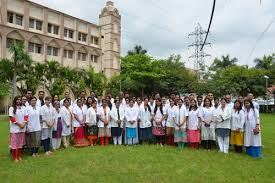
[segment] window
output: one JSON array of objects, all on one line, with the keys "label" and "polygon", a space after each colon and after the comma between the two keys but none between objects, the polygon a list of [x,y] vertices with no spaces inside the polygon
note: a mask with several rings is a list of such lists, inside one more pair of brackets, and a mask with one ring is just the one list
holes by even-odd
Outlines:
[{"label": "window", "polygon": [[91,60],[93,63],[97,63],[98,61],[98,56],[94,55],[91,55]]},{"label": "window", "polygon": [[28,51],[33,53],[42,54],[42,45],[40,44],[29,42],[28,49]]},{"label": "window", "polygon": [[21,42],[22,44],[23,42],[24,41],[15,39],[9,38],[7,38],[6,44],[6,48],[11,48],[12,44]]},{"label": "window", "polygon": [[69,29],[66,29],[65,27],[64,32],[64,37],[65,37],[73,39],[74,31]]},{"label": "window", "polygon": [[58,35],[59,33],[59,26],[54,25],[49,23],[48,26],[48,33],[50,33]]},{"label": "window", "polygon": [[38,30],[42,30],[42,21],[38,20],[37,20],[30,18],[29,23],[29,28],[35,29]]},{"label": "window", "polygon": [[78,52],[78,60],[86,61],[87,54],[86,53]]},{"label": "window", "polygon": [[23,24],[23,16],[12,12],[8,12],[7,15],[7,21],[10,23],[16,24],[22,26]]},{"label": "window", "polygon": [[16,15],[16,23],[17,25],[21,25],[22,27],[23,23],[23,16],[19,15]]},{"label": "window", "polygon": [[99,45],[99,38],[94,36],[91,36],[91,43],[95,45]]},{"label": "window", "polygon": [[78,40],[84,42],[86,42],[87,38],[87,34],[86,34],[79,32],[78,35]]},{"label": "window", "polygon": [[64,49],[64,58],[74,59],[73,58],[73,50],[70,50]]},{"label": "window", "polygon": [[47,54],[51,56],[56,56],[57,57],[58,56],[59,48],[48,46],[47,49]]}]

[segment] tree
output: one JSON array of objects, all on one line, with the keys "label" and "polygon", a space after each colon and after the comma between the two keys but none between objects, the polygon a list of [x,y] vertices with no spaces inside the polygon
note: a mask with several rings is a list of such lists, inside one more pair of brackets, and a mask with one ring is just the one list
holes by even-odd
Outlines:
[{"label": "tree", "polygon": [[273,55],[267,55],[269,56],[264,55],[263,58],[256,58],[254,61],[256,65],[255,64],[255,68],[262,69],[266,69],[266,70],[270,69],[270,66],[271,68],[274,63],[275,65],[275,54],[271,54]]},{"label": "tree", "polygon": [[225,55],[227,56],[221,56],[221,59],[217,58],[214,59],[214,61],[210,67],[209,70],[215,71],[217,70],[221,70],[226,68],[232,66],[236,65],[237,61],[238,61],[237,58],[234,57],[232,60],[229,56],[230,55]]},{"label": "tree", "polygon": [[143,49],[142,46],[138,45],[136,45],[133,50],[128,51],[128,55],[133,55],[138,54],[145,55],[147,52],[147,50]]},{"label": "tree", "polygon": [[24,70],[25,69],[29,68],[32,64],[32,60],[26,51],[24,43],[20,41],[18,42],[14,41],[11,45],[10,50],[13,56],[12,55],[13,71],[13,95],[12,93],[13,98],[17,95],[16,91],[17,87],[17,80],[18,76],[20,76]]}]

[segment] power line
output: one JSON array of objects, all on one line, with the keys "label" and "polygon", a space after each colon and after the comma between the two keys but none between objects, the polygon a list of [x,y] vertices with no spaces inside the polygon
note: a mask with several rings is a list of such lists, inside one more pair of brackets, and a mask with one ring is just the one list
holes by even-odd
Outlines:
[{"label": "power line", "polygon": [[257,43],[262,39],[264,35],[268,30],[274,22],[275,20],[275,15],[271,20],[267,26],[264,30],[256,40],[256,41],[253,47],[252,48],[251,52],[250,53],[247,58],[246,62],[248,62],[248,61],[254,52],[257,46]]},{"label": "power line", "polygon": [[212,11],[209,24],[207,32],[203,43],[200,50],[203,50],[203,48],[207,40],[207,39],[210,29],[211,26],[214,13],[215,10],[216,0],[214,0],[213,3]]}]

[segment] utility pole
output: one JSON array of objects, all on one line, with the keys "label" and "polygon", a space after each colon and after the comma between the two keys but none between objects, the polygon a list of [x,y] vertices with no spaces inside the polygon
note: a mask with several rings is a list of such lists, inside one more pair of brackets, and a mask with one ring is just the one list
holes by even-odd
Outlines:
[{"label": "utility pole", "polygon": [[[203,76],[205,72],[205,62],[204,58],[206,57],[210,57],[212,55],[205,53],[203,49],[201,50],[204,40],[204,36],[207,32],[208,31],[204,31],[199,23],[198,23],[196,27],[195,26],[195,31],[189,34],[188,37],[195,37],[194,43],[191,44],[187,47],[194,47],[195,49],[194,53],[188,58],[194,60],[194,70],[197,71],[198,79],[198,80],[202,79]],[[210,45],[211,43],[206,42],[205,45]]]}]

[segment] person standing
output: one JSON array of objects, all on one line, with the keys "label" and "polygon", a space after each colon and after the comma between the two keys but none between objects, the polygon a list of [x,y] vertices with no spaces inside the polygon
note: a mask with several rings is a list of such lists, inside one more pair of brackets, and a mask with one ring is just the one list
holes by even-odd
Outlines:
[{"label": "person standing", "polygon": [[44,147],[45,155],[51,155],[52,153],[50,150],[50,144],[52,136],[52,128],[54,124],[54,110],[51,104],[51,96],[50,98],[49,96],[45,98],[45,105],[41,107],[40,116],[41,114],[42,124],[42,133],[41,137],[42,143]]},{"label": "person standing", "polygon": [[175,122],[174,123],[176,108],[174,100],[170,98],[169,101],[170,104],[168,108],[167,107],[167,112],[166,129],[166,144],[170,146],[174,146],[175,145],[174,142],[174,134],[175,124],[174,126]]},{"label": "person standing", "polygon": [[111,128],[110,119],[111,121],[110,114],[110,108],[108,107],[105,99],[102,100],[102,105],[98,110],[99,121],[98,122],[98,129],[99,127],[98,138],[99,136],[101,146],[108,145],[109,145],[109,139],[111,136]]},{"label": "person standing", "polygon": [[26,110],[25,111],[22,107],[21,97],[20,96],[16,96],[13,100],[12,108],[11,106],[9,109],[10,129],[10,144],[11,152],[13,159],[15,162],[22,161],[22,150],[24,144],[25,146],[25,134],[26,128],[28,121],[28,116]]},{"label": "person standing", "polygon": [[161,98],[157,98],[156,100],[156,104],[153,113],[153,135],[154,135],[156,139],[157,145],[160,145],[162,147],[165,141],[165,125],[166,111],[163,110],[163,107],[161,102]]},{"label": "person standing", "polygon": [[75,147],[83,147],[88,145],[88,144],[85,138],[84,127],[84,125],[86,121],[86,111],[84,107],[83,108],[83,103],[81,99],[77,99],[76,103],[77,104],[73,106],[73,123],[74,133]]},{"label": "person standing", "polygon": [[45,95],[45,92],[43,91],[39,91],[38,94],[37,106],[40,107],[42,107],[45,103],[44,99]]},{"label": "person standing", "polygon": [[72,130],[72,121],[73,117],[71,108],[70,107],[70,100],[66,99],[63,102],[64,106],[61,108],[61,112],[62,130],[62,140],[64,148],[65,148],[69,147],[70,143],[70,139]]},{"label": "person standing", "polygon": [[134,107],[134,100],[131,99],[130,102],[129,106],[126,110],[125,114],[126,122],[126,134],[127,144],[129,145],[133,145],[134,143],[134,138],[137,138],[137,128],[138,112],[138,108],[136,107]]},{"label": "person standing", "polygon": [[201,143],[204,149],[207,149],[209,152],[215,143],[216,138],[215,137],[215,119],[214,114],[215,116],[215,110],[212,106],[212,103],[210,99],[209,98],[205,98],[204,103],[204,105],[201,111],[201,122],[202,120],[201,129]]},{"label": "person standing", "polygon": [[55,101],[53,105],[54,107],[54,124],[52,130],[52,146],[53,150],[55,150],[59,149],[61,145],[62,131],[62,123],[60,107],[60,103],[59,101]]},{"label": "person standing", "polygon": [[252,101],[248,99],[244,101],[245,105],[245,109],[246,107],[245,114],[245,128],[244,141],[244,145],[246,148],[246,153],[250,156],[254,157],[254,158],[263,156],[262,155],[262,145],[261,134],[260,123],[259,112],[254,106]]},{"label": "person standing", "polygon": [[227,154],[229,149],[230,130],[231,116],[231,112],[232,110],[230,105],[228,105],[225,98],[222,98],[221,101],[221,105],[216,111],[216,115],[215,113],[216,119],[216,126],[218,141],[220,152]]},{"label": "person standing", "polygon": [[[89,140],[90,146],[96,146],[98,138],[98,134],[97,119],[97,103],[95,99],[89,98],[88,99],[88,109],[86,115],[86,124],[85,122],[86,127],[86,131],[87,139]],[[91,104],[90,101],[90,100],[92,100]]]},{"label": "person standing", "polygon": [[140,107],[139,112],[138,118],[139,124],[139,138],[142,144],[146,143],[144,142],[150,143],[150,142],[152,138],[152,111],[150,105],[149,107],[149,103],[148,98],[144,98],[144,102],[143,103],[144,105]]},{"label": "person standing", "polygon": [[186,143],[187,143],[187,139],[186,128],[188,113],[186,108],[183,104],[183,100],[181,99],[179,99],[177,103],[176,111],[175,112],[174,123],[175,127],[174,138],[174,142],[177,143],[177,147],[180,148],[184,148]]},{"label": "person standing", "polygon": [[190,101],[190,106],[188,114],[187,127],[188,131],[187,132],[188,141],[192,149],[198,149],[200,140],[200,123],[201,119],[199,111],[197,107],[196,101],[193,99],[191,100]]},{"label": "person standing", "polygon": [[111,119],[111,135],[113,139],[113,144],[116,145],[122,145],[122,137],[123,123],[125,116],[125,111],[122,105],[121,106],[120,100],[115,100],[114,102],[115,104],[110,113]]},{"label": "person standing", "polygon": [[36,97],[32,97],[31,101],[31,105],[27,107],[28,120],[27,131],[27,144],[29,148],[31,148],[32,155],[33,157],[37,157],[38,155],[38,151],[41,144],[41,132],[40,113],[40,107],[37,106],[37,101]]},{"label": "person standing", "polygon": [[230,144],[234,146],[234,148],[235,152],[240,153],[242,153],[242,147],[244,143],[244,126],[245,120],[244,111],[242,108],[242,102],[238,100],[236,100],[234,104],[234,109],[232,110],[231,125],[231,129]]}]

